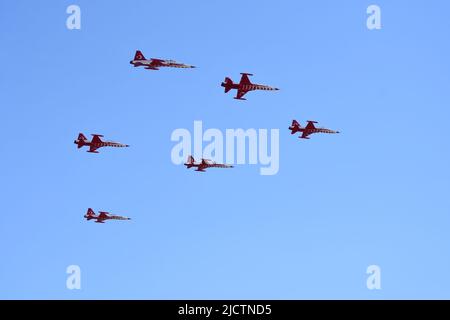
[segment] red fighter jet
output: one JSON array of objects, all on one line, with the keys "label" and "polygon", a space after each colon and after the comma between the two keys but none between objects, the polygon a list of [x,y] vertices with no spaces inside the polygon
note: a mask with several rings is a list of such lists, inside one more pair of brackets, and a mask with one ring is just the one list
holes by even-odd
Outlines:
[{"label": "red fighter jet", "polygon": [[99,211],[99,215],[95,215],[95,212],[90,208],[88,208],[88,210],[84,218],[89,221],[93,219],[96,219],[95,223],[104,223],[105,220],[131,220],[131,218],[115,215],[109,214],[111,213]]},{"label": "red fighter jet", "polygon": [[88,141],[86,137],[82,134],[84,133],[79,133],[78,138],[78,139],[74,141],[75,145],[76,143],[79,149],[80,148],[84,146],[88,146],[90,147],[88,151],[86,152],[94,153],[98,153],[97,149],[103,147],[129,147],[129,145],[123,144],[118,142],[108,141],[102,141],[101,138],[103,135],[96,134],[92,134],[93,138],[91,141]]},{"label": "red fighter jet", "polygon": [[199,163],[195,163],[194,157],[190,156],[189,156],[187,161],[184,165],[189,169],[193,167],[197,168],[198,169],[194,171],[205,172],[205,169],[210,168],[233,168],[233,166],[224,164],[218,164],[212,161],[207,159],[201,159],[203,160]]},{"label": "red fighter jet", "polygon": [[307,124],[305,128],[302,128],[300,124],[295,120],[294,121],[293,119],[292,124],[289,128],[290,131],[291,129],[291,134],[294,134],[298,132],[302,132],[302,135],[298,138],[305,139],[309,139],[308,135],[315,133],[322,133],[335,134],[340,132],[338,131],[334,131],[329,129],[321,128],[316,128],[314,124],[318,122],[314,121],[307,121]]},{"label": "red fighter jet", "polygon": [[160,67],[187,68],[195,68],[195,66],[188,65],[176,62],[172,60],[165,60],[152,58],[150,59],[146,59],[142,53],[140,50],[136,51],[134,59],[129,63],[135,66],[134,67],[144,66],[146,68],[144,69],[153,70],[159,70]]},{"label": "red fighter jet", "polygon": [[241,73],[242,76],[239,84],[235,84],[230,78],[226,77],[224,81],[220,85],[225,88],[225,93],[229,92],[232,89],[237,89],[237,95],[233,99],[243,100],[247,100],[243,97],[248,91],[261,90],[279,90],[278,88],[274,88],[266,85],[252,84],[248,76],[252,76],[252,74],[246,73]]}]

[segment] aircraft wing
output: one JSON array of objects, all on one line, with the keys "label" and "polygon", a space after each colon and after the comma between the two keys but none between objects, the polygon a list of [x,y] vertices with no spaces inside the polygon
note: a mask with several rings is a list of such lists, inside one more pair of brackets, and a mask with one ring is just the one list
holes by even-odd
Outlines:
[{"label": "aircraft wing", "polygon": [[238,99],[240,99],[249,91],[245,91],[241,89],[238,89],[237,94],[235,98]]},{"label": "aircraft wing", "polygon": [[311,133],[312,132],[304,131],[303,132],[303,133],[301,137],[299,137],[304,139],[308,137]]},{"label": "aircraft wing", "polygon": [[98,147],[91,145],[89,151],[90,152],[97,152],[95,151],[99,148]]},{"label": "aircraft wing", "polygon": [[152,60],[150,64],[150,67],[159,67],[163,65],[165,61],[160,59],[156,59],[152,58]]},{"label": "aircraft wing", "polygon": [[306,125],[305,129],[316,129],[314,123],[318,123],[314,121],[308,121],[307,125]]},{"label": "aircraft wing", "polygon": [[208,165],[204,160],[203,158],[200,164],[198,164],[196,172],[197,171],[199,171],[204,172],[207,167],[208,169]]},{"label": "aircraft wing", "polygon": [[108,218],[107,212],[99,212],[98,219],[100,220],[104,220]]},{"label": "aircraft wing", "polygon": [[251,84],[251,81],[250,81],[248,76],[252,74],[242,73],[240,74],[242,74],[240,82],[240,85],[247,85]]},{"label": "aircraft wing", "polygon": [[91,142],[95,144],[96,143],[102,143],[101,137],[103,137],[103,135],[96,134],[92,134],[93,138]]}]

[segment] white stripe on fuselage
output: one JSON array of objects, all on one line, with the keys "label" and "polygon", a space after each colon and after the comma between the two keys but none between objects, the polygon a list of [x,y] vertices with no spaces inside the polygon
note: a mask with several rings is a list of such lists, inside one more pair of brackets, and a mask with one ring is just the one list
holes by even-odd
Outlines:
[{"label": "white stripe on fuselage", "polygon": [[[133,60],[132,63],[135,64],[139,64],[145,66],[151,66],[151,65],[154,60],[153,59],[150,59],[146,60]],[[164,66],[166,63],[166,61],[164,60],[158,60],[158,62],[161,62]],[[156,67],[158,67],[157,65]]]}]

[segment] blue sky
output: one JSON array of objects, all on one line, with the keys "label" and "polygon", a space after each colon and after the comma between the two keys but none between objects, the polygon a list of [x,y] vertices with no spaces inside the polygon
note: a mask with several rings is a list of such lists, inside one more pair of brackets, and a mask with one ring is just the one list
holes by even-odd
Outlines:
[{"label": "blue sky", "polygon": [[[445,1],[365,1],[361,0],[323,1],[126,1],[4,1],[0,2],[0,91],[2,147],[0,185],[2,208],[0,228],[0,298],[9,299],[439,299],[450,299],[449,166],[448,126],[450,95],[449,3]],[[176,128],[192,129],[194,120],[202,120],[205,128],[280,128],[280,172],[274,176],[260,176],[258,166],[243,166],[200,174],[172,164],[170,135]],[[249,93],[246,101],[236,101],[219,86],[225,75],[236,80],[243,71],[254,73],[253,81],[281,87],[279,91]],[[131,145],[130,149],[102,149],[100,154],[89,154],[72,144],[78,133],[98,133]],[[165,69],[155,72],[134,68],[128,63],[138,48],[148,57],[168,58],[199,66],[191,70]],[[307,119],[342,132],[338,135],[316,135],[304,141],[291,136],[287,128],[294,117],[302,123]],[[88,207],[133,217],[131,222],[112,221],[103,225],[85,222],[83,216]],[[366,8],[374,3],[382,7],[382,30],[371,31],[366,28]],[[66,289],[66,267],[73,264],[81,266],[82,290]],[[73,3],[81,6],[81,30],[66,29],[66,7]],[[381,266],[381,291],[366,289],[366,268],[373,264]]]}]

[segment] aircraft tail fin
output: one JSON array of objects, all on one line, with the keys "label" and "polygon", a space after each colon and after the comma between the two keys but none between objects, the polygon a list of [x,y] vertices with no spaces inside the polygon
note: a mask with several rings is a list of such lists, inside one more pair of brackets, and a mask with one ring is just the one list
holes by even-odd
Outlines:
[{"label": "aircraft tail fin", "polygon": [[87,212],[85,216],[86,219],[89,220],[94,219],[95,215],[95,212],[91,209],[93,208],[88,208]]},{"label": "aircraft tail fin", "polygon": [[192,155],[190,155],[187,160],[186,164],[185,164],[188,169],[192,167],[193,167],[193,166],[195,162],[195,160]]},{"label": "aircraft tail fin", "polygon": [[295,120],[294,121],[293,119],[292,124],[289,128],[290,131],[291,129],[291,134],[295,134],[296,132],[300,131],[301,127],[299,123]]},{"label": "aircraft tail fin", "polygon": [[135,54],[134,60],[146,60],[144,56],[140,50],[137,50]]},{"label": "aircraft tail fin", "polygon": [[223,83],[222,84],[222,85],[225,89],[225,93],[229,92],[231,89],[233,84],[234,84],[232,80],[228,77],[226,77]]},{"label": "aircraft tail fin", "polygon": [[74,142],[76,143],[78,148],[80,148],[84,146],[86,141],[87,141],[87,139],[84,135],[83,133],[79,133],[77,140]]}]

